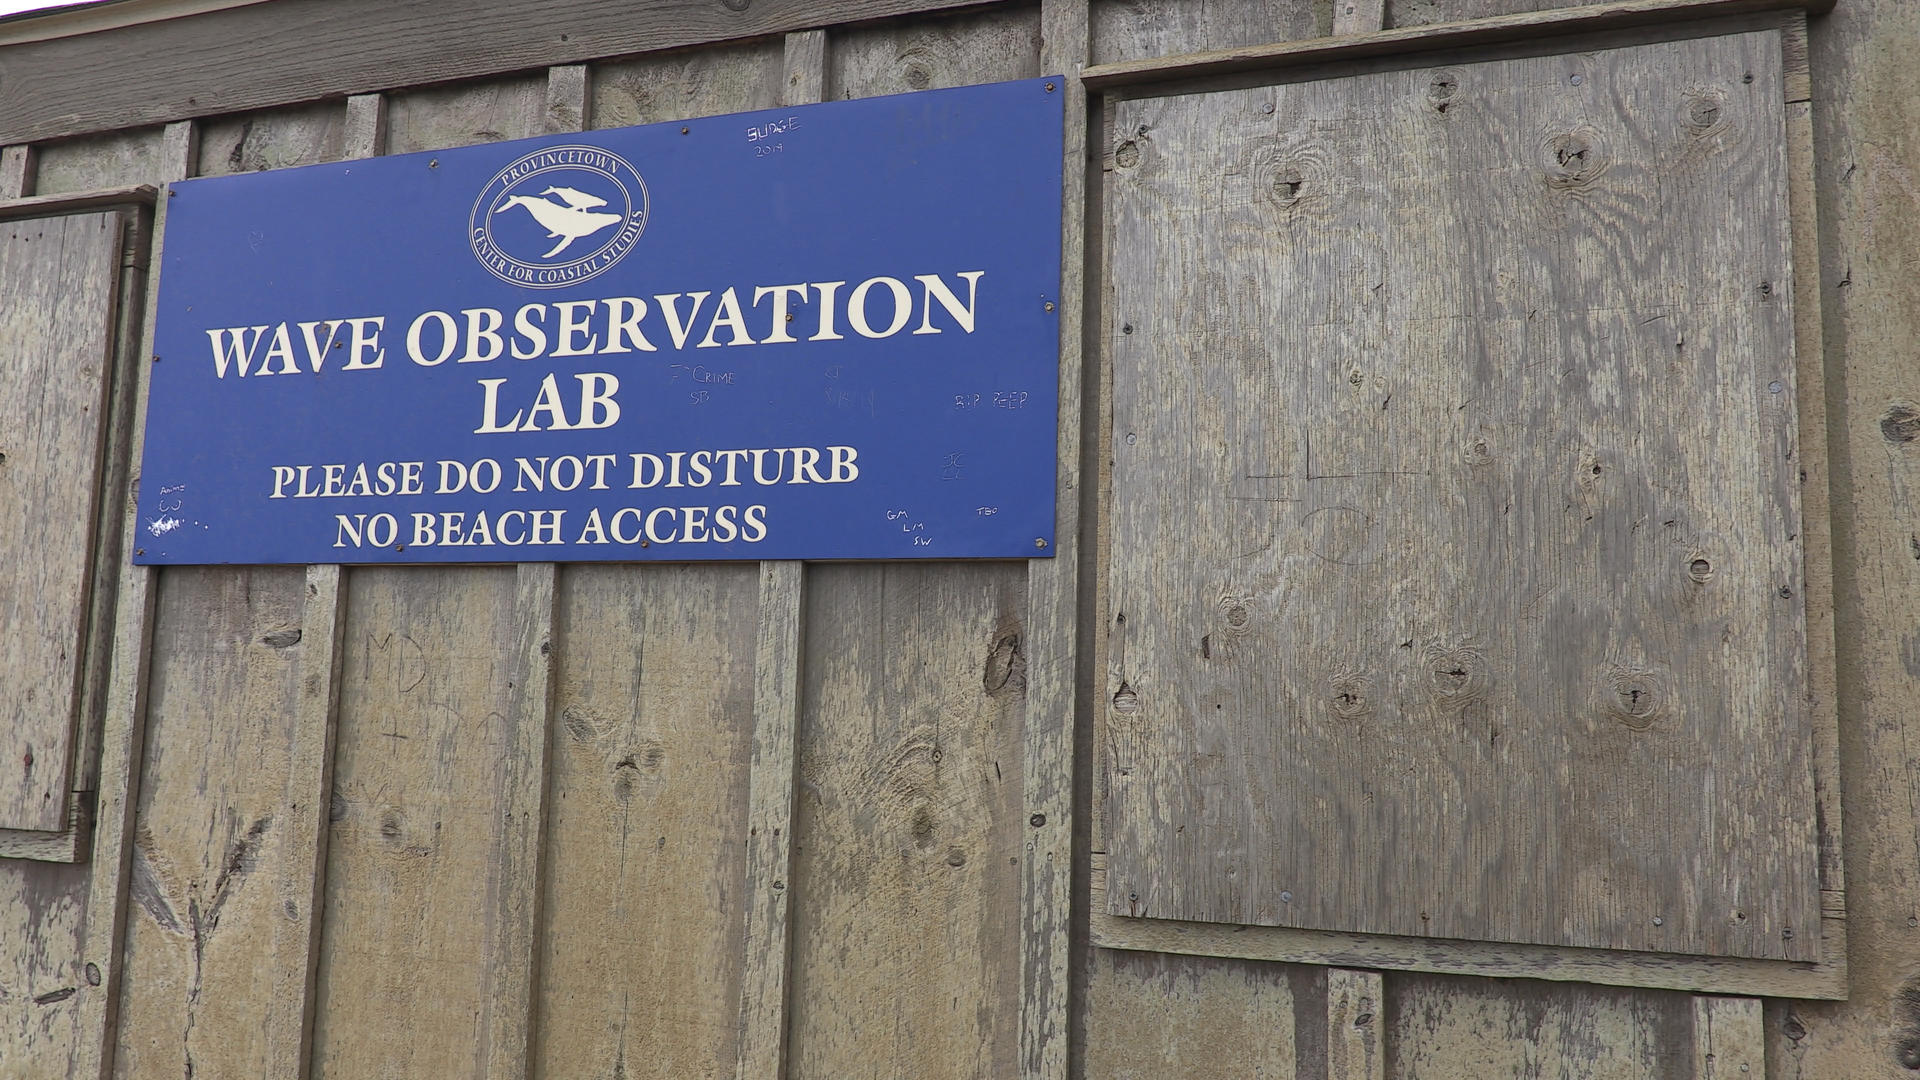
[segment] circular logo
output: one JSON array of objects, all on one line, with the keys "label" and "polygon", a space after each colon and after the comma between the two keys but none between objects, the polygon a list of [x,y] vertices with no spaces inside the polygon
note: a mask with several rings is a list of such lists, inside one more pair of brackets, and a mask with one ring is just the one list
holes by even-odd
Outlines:
[{"label": "circular logo", "polygon": [[589,145],[548,146],[523,156],[501,170],[486,184],[472,207],[468,228],[471,247],[480,264],[502,281],[528,288],[555,288],[582,282],[606,271],[632,250],[648,222],[648,199],[645,183],[629,162],[613,152]]}]

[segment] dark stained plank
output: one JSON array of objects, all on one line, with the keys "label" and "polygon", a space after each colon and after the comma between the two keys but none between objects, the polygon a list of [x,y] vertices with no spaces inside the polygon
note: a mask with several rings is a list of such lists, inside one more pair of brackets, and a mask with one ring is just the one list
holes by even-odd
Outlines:
[{"label": "dark stained plank", "polygon": [[750,4],[717,0],[571,0],[533,5],[507,0],[483,0],[462,5],[457,13],[427,0],[282,0],[75,37],[19,44],[0,54],[0,145],[234,112],[671,48],[756,37],[841,23],[980,5],[983,0],[791,0]]},{"label": "dark stained plank", "polygon": [[1779,35],[1769,32],[1118,104],[1110,207],[1115,459],[1107,698],[1109,911],[1115,915],[1504,942],[1794,960],[1819,957],[1820,902],[1800,539],[1791,276]]}]

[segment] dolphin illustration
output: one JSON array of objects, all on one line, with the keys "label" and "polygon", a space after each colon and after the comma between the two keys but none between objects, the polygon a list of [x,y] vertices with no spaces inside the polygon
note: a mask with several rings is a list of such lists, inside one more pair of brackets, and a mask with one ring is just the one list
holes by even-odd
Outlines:
[{"label": "dolphin illustration", "polygon": [[520,206],[527,210],[536,222],[547,229],[549,238],[559,238],[560,242],[540,257],[548,258],[562,251],[575,240],[591,235],[622,220],[622,215],[602,212],[595,212],[587,207],[605,205],[605,200],[568,188],[550,188],[546,191],[559,195],[566,205],[548,199],[522,195],[512,195],[492,211],[498,213],[512,206]]}]

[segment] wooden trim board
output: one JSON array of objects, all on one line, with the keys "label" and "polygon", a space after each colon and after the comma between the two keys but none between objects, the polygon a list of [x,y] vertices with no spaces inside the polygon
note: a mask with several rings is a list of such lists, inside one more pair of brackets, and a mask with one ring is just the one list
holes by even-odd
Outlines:
[{"label": "wooden trim board", "polygon": [[1614,0],[1608,3],[1366,33],[1089,66],[1081,75],[1089,90],[1101,91],[1143,83],[1226,75],[1269,69],[1462,47],[1512,43],[1547,37],[1637,28],[1679,21],[1795,9],[1817,13],[1831,7],[1832,0]]},{"label": "wooden trim board", "polygon": [[21,143],[553,66],[871,20],[981,6],[985,0],[799,0],[778,4],[714,3],[701,0],[561,0],[533,6],[504,0],[475,0],[450,21],[438,6],[418,0],[280,0],[72,37],[22,43],[0,49],[10,92],[0,98],[0,144]]}]

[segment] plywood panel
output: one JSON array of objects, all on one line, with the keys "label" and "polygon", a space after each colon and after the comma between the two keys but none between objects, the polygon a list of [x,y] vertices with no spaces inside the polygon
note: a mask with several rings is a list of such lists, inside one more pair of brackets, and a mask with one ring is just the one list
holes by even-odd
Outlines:
[{"label": "plywood panel", "polygon": [[740,979],[747,757],[752,718],[758,571],[750,565],[568,566],[560,574],[554,686],[558,722],[552,734],[546,908],[534,1076],[559,1080],[593,1076],[684,1078],[732,1075]]},{"label": "plywood panel", "polygon": [[781,103],[782,47],[776,39],[739,45],[698,49],[595,64],[590,82],[592,128],[610,128],[769,108]]},{"label": "plywood panel", "polygon": [[514,823],[496,812],[505,771],[516,635],[514,570],[491,568],[359,568],[347,579],[347,612],[318,992],[313,1074],[317,1078],[393,1077],[433,1080],[474,1074],[486,1051],[483,1041],[499,944],[489,899],[499,890],[497,849]]},{"label": "plywood panel", "polygon": [[1084,1075],[1088,1080],[1157,1080],[1174,1076],[1195,1080],[1289,1080],[1324,1076],[1325,1020],[1317,1015],[1325,998],[1324,969],[1270,963],[1092,949],[1084,1008],[1086,1023]]},{"label": "plywood panel", "polygon": [[0,565],[0,640],[7,644],[0,682],[0,829],[59,831],[66,823],[90,578],[107,375],[111,359],[122,228],[121,214],[110,212],[0,223],[0,419],[0,518],[12,523]]},{"label": "plywood panel", "polygon": [[821,565],[808,568],[804,647],[805,684],[793,877],[790,1076],[796,1079],[910,1076],[1015,1077],[1020,926],[1018,859],[1026,820],[1021,816],[1024,566],[1016,563],[934,564]]},{"label": "plywood panel", "polygon": [[1320,33],[1314,0],[1097,0],[1091,5],[1093,64],[1158,57],[1313,37]]},{"label": "plywood panel", "polygon": [[1523,1080],[1637,1080],[1692,1077],[1694,998],[1677,993],[1530,982],[1396,974],[1388,980],[1385,1011],[1388,1080]]},{"label": "plywood panel", "polygon": [[272,946],[281,929],[309,914],[279,894],[279,865],[289,857],[290,810],[282,802],[290,761],[300,737],[294,722],[300,657],[328,642],[307,642],[302,633],[304,578],[299,568],[181,568],[164,570],[159,580],[145,750],[139,779],[124,984],[115,1067],[117,1076],[266,1075],[265,1012],[274,1006],[280,956]]},{"label": "plywood panel", "polygon": [[1494,62],[1117,105],[1110,208],[1115,477],[1106,723],[1114,914],[1489,940],[1797,959],[1815,955],[1819,907],[1797,499],[1795,388],[1779,37],[1765,32],[1595,53]]}]

